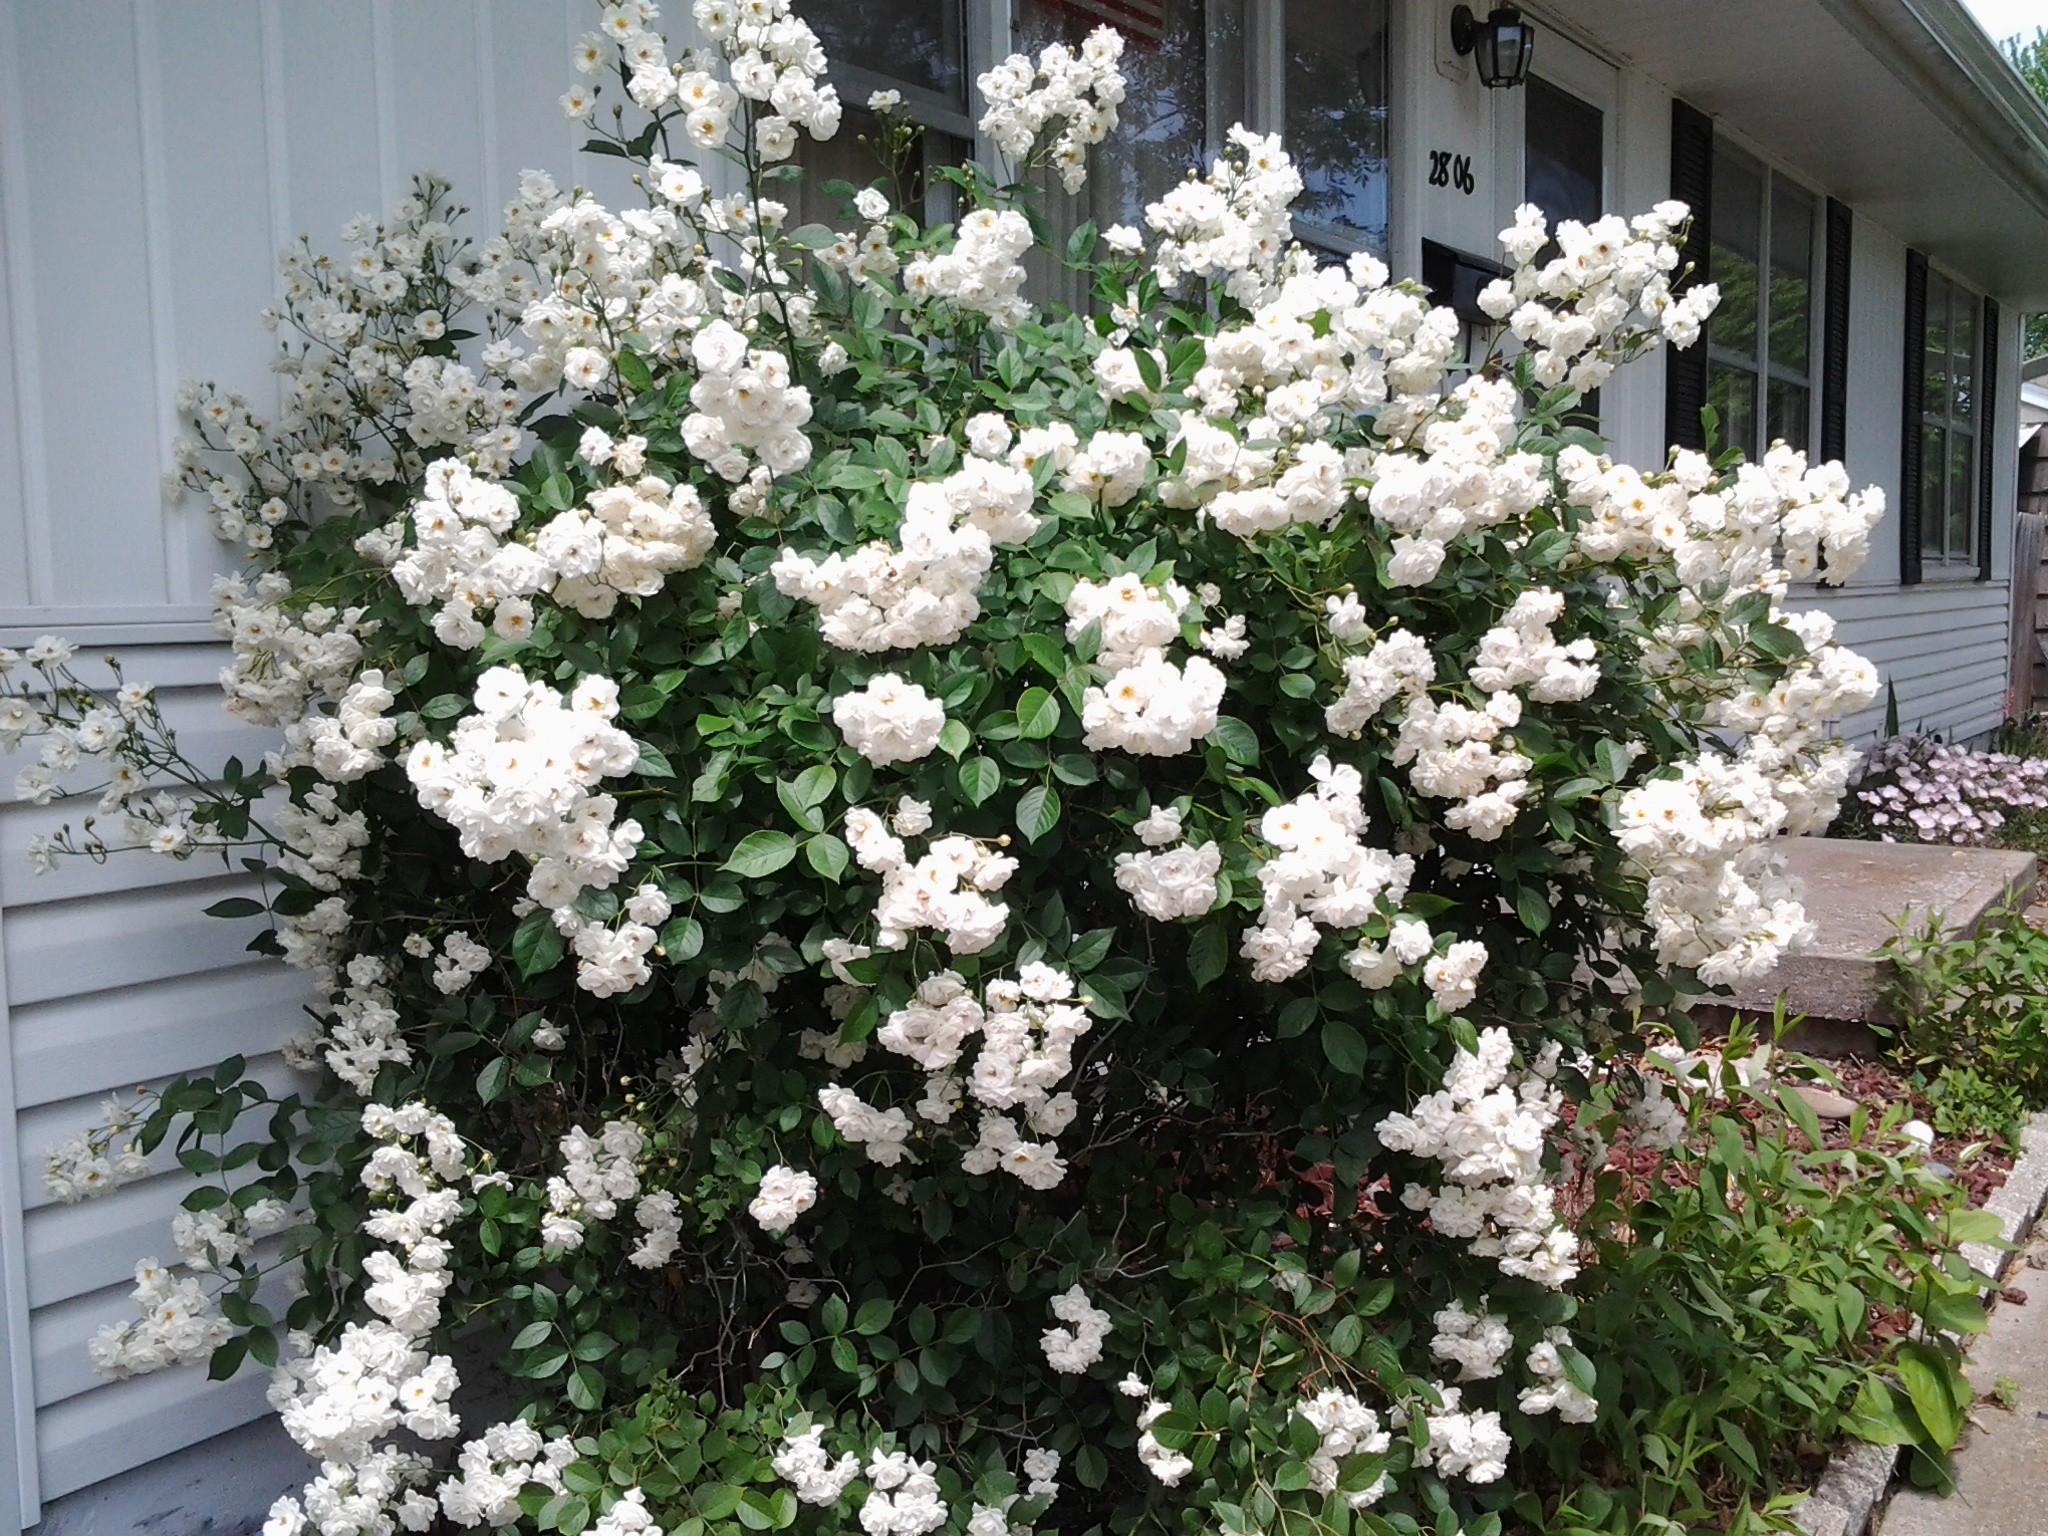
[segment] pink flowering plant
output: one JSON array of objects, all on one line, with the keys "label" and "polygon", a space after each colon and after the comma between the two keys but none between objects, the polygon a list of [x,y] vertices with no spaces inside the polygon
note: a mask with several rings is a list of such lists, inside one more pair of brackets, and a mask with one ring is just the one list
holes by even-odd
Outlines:
[{"label": "pink flowering plant", "polygon": [[1854,796],[1852,823],[1878,840],[1979,845],[1996,841],[2009,820],[2025,820],[2048,807],[2048,757],[1972,749],[1923,735],[1900,735],[1887,738],[1872,749]]},{"label": "pink flowering plant", "polygon": [[[697,3],[703,46],[671,54],[646,3],[607,7],[562,104],[635,168],[641,201],[617,211],[529,171],[490,240],[457,238],[434,181],[338,262],[292,253],[279,306],[283,414],[199,385],[177,475],[256,558],[216,588],[230,710],[282,736],[261,767],[186,772],[145,687],[100,688],[56,639],[10,657],[0,745],[34,747],[25,794],[99,794],[98,811],[38,857],[132,847],[240,860],[263,884],[215,910],[274,920],[257,946],[308,972],[316,996],[281,1096],[233,1064],[171,1087],[52,1153],[52,1186],[77,1199],[132,1175],[167,1140],[202,1181],[175,1236],[181,1263],[139,1272],[138,1314],[93,1345],[110,1376],[194,1361],[273,1368],[272,1403],[322,1470],[272,1514],[271,1536],[486,1527],[599,1532],[1170,1530],[1499,1530],[1499,1512],[1576,1461],[1517,1457],[1595,1434],[1620,1364],[1574,1342],[1582,1238],[1559,1203],[1570,1101],[1606,1075],[1634,1015],[1767,970],[1808,931],[1774,841],[1828,823],[1856,761],[1827,723],[1870,702],[1875,673],[1784,600],[1790,579],[1854,569],[1880,501],[1782,446],[1754,465],[1684,451],[1649,473],[1615,463],[1566,414],[1629,359],[1696,338],[1714,290],[1673,297],[1685,208],[1548,229],[1532,207],[1502,237],[1514,270],[1484,295],[1504,344],[1481,369],[1453,372],[1458,322],[1367,254],[1330,266],[1289,241],[1298,178],[1280,141],[1246,132],[1127,229],[1079,228],[1060,255],[1101,301],[1090,316],[1037,308],[1026,283],[1035,166],[1077,187],[1124,91],[1114,30],[985,75],[986,132],[1007,166],[953,171],[954,222],[925,225],[880,185],[846,192],[847,228],[788,223],[797,146],[839,127],[822,48],[780,0]],[[462,1406],[457,1357],[486,1359],[517,1391],[517,1414]]]}]

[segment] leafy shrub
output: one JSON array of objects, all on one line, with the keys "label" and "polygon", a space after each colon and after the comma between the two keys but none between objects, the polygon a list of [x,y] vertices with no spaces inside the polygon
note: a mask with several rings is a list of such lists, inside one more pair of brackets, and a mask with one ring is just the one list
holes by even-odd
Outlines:
[{"label": "leafy shrub", "polygon": [[[529,172],[500,235],[473,247],[448,227],[431,179],[344,263],[287,257],[281,417],[202,385],[178,470],[257,569],[218,588],[230,709],[285,733],[260,769],[186,764],[142,685],[86,679],[61,640],[39,641],[0,709],[0,745],[38,738],[23,791],[45,801],[104,764],[100,819],[37,853],[217,852],[260,872],[274,929],[258,942],[318,979],[318,1029],[293,1047],[318,1084],[277,1098],[233,1062],[110,1118],[52,1157],[52,1187],[79,1198],[125,1177],[168,1137],[201,1179],[174,1231],[182,1268],[142,1267],[136,1319],[95,1342],[105,1372],[278,1362],[272,1401],[323,1472],[273,1514],[273,1536],[520,1522],[558,1532],[961,1529],[1496,1531],[1521,1493],[1551,1498],[1578,1474],[1542,1464],[1560,1422],[1589,1425],[1599,1477],[1660,1428],[1622,1419],[1629,1290],[1711,1310],[1692,1248],[1625,1276],[1591,1355],[1570,1285],[1593,1254],[1560,1209],[1564,1110],[1622,1057],[1632,992],[1657,1009],[1768,968],[1807,931],[1773,839],[1826,825],[1854,760],[1826,723],[1874,696],[1875,673],[1783,601],[1791,578],[1854,569],[1881,503],[1785,448],[1637,473],[1564,418],[1621,363],[1699,332],[1713,289],[1672,297],[1684,208],[1550,231],[1532,207],[1503,236],[1516,270],[1485,294],[1519,348],[1452,377],[1458,322],[1366,255],[1329,269],[1287,241],[1298,178],[1278,141],[1238,131],[1230,156],[1147,211],[1147,231],[1078,229],[1063,253],[1101,311],[1042,315],[1023,291],[1034,194],[971,164],[946,173],[966,209],[956,226],[922,227],[880,186],[851,190],[851,228],[785,227],[795,139],[838,126],[816,39],[781,4],[702,5],[717,50],[670,61],[642,6],[609,7],[564,107],[594,117],[611,72],[645,116],[594,141],[635,164],[647,205],[618,215]],[[1115,32],[984,76],[985,130],[1020,164],[1076,184],[1123,91]],[[462,1425],[449,1342],[473,1323],[497,1330],[520,1416]],[[1786,1411],[1756,1396],[1716,1414],[1751,1437],[1759,1479]],[[1677,1195],[1638,1218],[1688,1246],[1724,1240]],[[1761,1147],[1725,1169],[1764,1203],[1766,1173],[1817,1179]],[[1839,1422],[1839,1399],[1800,1377],[1813,1427]],[[265,1288],[280,1221],[293,1291]],[[891,155],[915,134],[880,101]],[[463,1436],[452,1472],[425,1451]]]},{"label": "leafy shrub", "polygon": [[[1686,1113],[1684,1138],[1666,1160],[1623,1157],[1590,1176],[1584,1225],[1599,1255],[1580,1282],[1576,1332],[1599,1367],[1600,1423],[1551,1438],[1546,1449],[1555,1472],[1585,1482],[1566,1502],[1586,1527],[1621,1532],[1722,1520],[1739,1507],[1732,1529],[1776,1528],[1763,1517],[1809,1484],[1813,1458],[1844,1435],[1914,1447],[1916,1477],[1937,1482],[1971,1396],[1952,1335],[1982,1330],[1981,1281],[1955,1250],[1958,1242],[1999,1239],[1997,1218],[1967,1209],[1962,1191],[1927,1166],[1898,1128],[1905,1111],[1854,1112],[1842,1147],[1829,1148],[1810,1105],[1781,1081],[1743,1082],[1741,1038],[1679,1080]],[[1581,1121],[1616,1135],[1629,1119],[1593,1098]],[[1908,1338],[1909,1319],[1928,1325],[1925,1338]]]},{"label": "leafy shrub", "polygon": [[1985,913],[1974,933],[1957,934],[1935,914],[1889,938],[1879,952],[1887,962],[1882,995],[1899,1022],[1895,1049],[1903,1062],[1927,1075],[1939,1126],[2009,1132],[2021,1113],[2048,1107],[2048,936],[2027,922],[2018,905]]}]

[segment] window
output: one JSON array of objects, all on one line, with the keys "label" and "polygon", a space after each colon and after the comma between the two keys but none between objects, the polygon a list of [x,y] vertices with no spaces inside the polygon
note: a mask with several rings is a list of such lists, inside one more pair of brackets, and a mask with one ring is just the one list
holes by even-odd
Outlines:
[{"label": "window", "polygon": [[1541,208],[1552,228],[1565,218],[1591,224],[1603,213],[1604,156],[1604,122],[1601,110],[1533,75],[1525,85],[1524,191],[1526,200]]},{"label": "window", "polygon": [[[1100,229],[1118,223],[1142,225],[1145,204],[1158,200],[1193,168],[1205,168],[1231,123],[1245,116],[1245,59],[1248,55],[1243,0],[1178,1],[1126,9],[1160,16],[1155,24],[1123,23],[1126,44],[1121,66],[1128,82],[1117,128],[1089,152],[1087,184],[1075,198],[1054,192],[1050,201],[1065,205],[1055,223],[1062,232],[1092,218]],[[1107,8],[1068,0],[1015,0],[1014,48],[1033,55],[1055,41],[1075,48],[1104,21]]]},{"label": "window", "polygon": [[1978,313],[1981,301],[1931,269],[1927,274],[1920,419],[1919,508],[1923,567],[1977,568],[1976,512],[1978,503],[1977,444]]},{"label": "window", "polygon": [[[863,187],[876,179],[878,164],[859,138],[874,126],[863,105],[872,90],[895,89],[926,132],[925,166],[949,163],[970,151],[979,104],[972,91],[973,60],[1011,48],[1034,55],[1052,42],[1075,46],[1106,21],[1124,33],[1127,91],[1117,130],[1091,151],[1088,183],[1071,197],[1048,175],[1043,205],[1055,250],[1080,223],[1142,225],[1145,206],[1221,154],[1233,123],[1283,133],[1306,183],[1294,213],[1301,240],[1339,255],[1364,248],[1384,256],[1388,248],[1388,0],[795,0],[795,9],[821,36],[845,107],[844,127],[832,142],[801,145],[804,182],[796,194],[799,220],[838,223],[841,210],[816,189],[836,178]],[[1080,308],[1087,300],[1064,271],[1031,261],[1033,294]],[[899,200],[926,192],[920,183],[895,189]]]},{"label": "window", "polygon": [[[840,132],[823,143],[801,136],[798,161],[805,173],[795,189],[795,223],[821,222],[836,227],[843,222],[841,200],[824,196],[822,186],[837,179],[862,188],[878,180],[882,165],[863,138],[872,139],[878,124],[864,104],[875,90],[895,90],[901,94],[906,112],[926,127],[920,164],[909,167],[904,183],[886,189],[898,205],[937,195],[925,170],[964,159],[973,130],[969,115],[967,0],[796,0],[795,9],[818,35],[830,61],[831,76],[845,106]],[[948,208],[926,206],[927,218],[951,217]]]},{"label": "window", "polygon": [[[1296,233],[1304,243],[1340,255],[1363,248],[1384,255],[1387,248],[1387,0],[1013,0],[1013,46],[1033,54],[1052,41],[1074,46],[1103,21],[1112,19],[1127,38],[1122,67],[1129,83],[1117,130],[1091,152],[1088,183],[1070,198],[1048,176],[1046,206],[1054,249],[1081,223],[1142,225],[1145,207],[1222,153],[1232,124],[1282,130],[1306,185],[1294,208]],[[1029,263],[1033,293],[1079,309],[1087,305],[1074,274],[1041,258]],[[1282,101],[1268,106],[1254,96],[1259,62],[1279,49]],[[1277,105],[1280,121],[1261,121]]]},{"label": "window", "polygon": [[1293,208],[1297,231],[1304,241],[1337,251],[1366,249],[1384,257],[1388,249],[1388,0],[1285,0],[1284,139],[1302,174],[1305,189]]},{"label": "window", "polygon": [[[1590,224],[1604,213],[1605,119],[1601,109],[1537,76],[1530,76],[1524,89],[1524,198],[1542,209],[1552,230],[1564,219]],[[1587,393],[1572,413],[1597,427],[1602,409],[1598,389]],[[1537,258],[1545,262],[1557,255],[1558,247],[1554,239]]]},{"label": "window", "polygon": [[968,110],[966,27],[963,0],[797,0],[796,10],[817,33],[831,62],[833,77],[848,104],[863,103],[873,89],[897,89],[915,112],[918,106],[964,117]]},{"label": "window", "polygon": [[1812,372],[1816,211],[1812,195],[1718,139],[1713,152],[1709,279],[1719,286],[1722,299],[1708,327],[1707,398],[1719,417],[1722,445],[1739,447],[1753,459],[1778,439],[1804,451],[1809,445],[1813,389]]}]

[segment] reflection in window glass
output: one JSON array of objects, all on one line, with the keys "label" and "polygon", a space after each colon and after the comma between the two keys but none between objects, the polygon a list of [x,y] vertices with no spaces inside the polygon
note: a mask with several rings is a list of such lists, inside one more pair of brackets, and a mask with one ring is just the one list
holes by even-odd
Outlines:
[{"label": "reflection in window glass", "polygon": [[1775,440],[1803,450],[1808,446],[1811,420],[1816,214],[1813,196],[1718,140],[1715,147],[1709,278],[1720,288],[1721,300],[1707,328],[1712,402],[1721,416],[1721,441],[1755,458]]},{"label": "reflection in window glass", "polygon": [[1775,372],[1780,369],[1803,376],[1808,372],[1812,306],[1812,278],[1815,218],[1813,201],[1804,192],[1781,178],[1773,178],[1770,226],[1771,286],[1767,304],[1770,360]]},{"label": "reflection in window glass", "polygon": [[1763,179],[1760,169],[1717,146],[1713,175],[1711,276],[1722,296],[1709,324],[1710,346],[1748,362],[1753,372],[1758,359],[1759,269],[1761,260]]},{"label": "reflection in window glass", "polygon": [[793,189],[791,224],[822,223],[838,230],[859,230],[860,222],[849,206],[850,197],[825,193],[825,185],[840,180],[857,189],[879,184],[894,207],[908,209],[935,223],[952,219],[951,187],[932,174],[937,168],[957,164],[971,155],[967,143],[930,127],[923,132],[918,159],[901,178],[891,178],[870,144],[879,138],[879,120],[860,104],[847,104],[839,132],[825,142],[802,138],[797,159],[805,174],[799,182],[783,184],[785,197]]},{"label": "reflection in window glass", "polygon": [[1533,76],[1525,87],[1525,156],[1524,189],[1526,199],[1542,209],[1552,228],[1567,219],[1589,224],[1603,214],[1604,128],[1601,110]]},{"label": "reflection in window glass", "polygon": [[1319,228],[1384,255],[1388,237],[1388,37],[1386,0],[1285,0],[1285,141],[1306,185],[1293,210],[1308,234]]},{"label": "reflection in window glass", "polygon": [[[795,0],[794,9],[817,33],[835,70],[845,65],[912,91],[926,93],[939,103],[964,112],[967,102],[965,31],[961,0]],[[866,92],[851,92],[842,85],[841,93],[849,105],[865,100]]]},{"label": "reflection in window glass", "polygon": [[1743,445],[1756,441],[1756,395],[1755,376],[1752,371],[1717,360],[1709,360],[1708,401],[1719,418],[1720,442],[1724,445]]},{"label": "reflection in window glass", "polygon": [[[1157,40],[1127,36],[1121,67],[1128,83],[1118,125],[1104,142],[1089,150],[1089,182],[1072,202],[1081,205],[1074,223],[1093,217],[1101,228],[1115,223],[1142,224],[1144,207],[1182,180],[1189,169],[1206,170],[1210,146],[1208,84],[1212,42],[1204,9],[1217,9],[1222,22],[1242,6],[1209,7],[1192,2],[1167,5],[1165,35]],[[1048,0],[1019,0],[1015,8],[1015,47],[1034,56],[1050,42],[1076,48],[1102,22],[1100,16]],[[1242,26],[1216,41],[1230,58],[1242,58]]]}]

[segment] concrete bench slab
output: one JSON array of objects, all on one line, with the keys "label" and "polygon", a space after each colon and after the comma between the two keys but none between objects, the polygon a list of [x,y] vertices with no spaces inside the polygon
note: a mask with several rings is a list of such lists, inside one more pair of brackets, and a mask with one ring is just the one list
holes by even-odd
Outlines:
[{"label": "concrete bench slab", "polygon": [[1901,926],[1921,927],[1929,914],[1939,914],[1948,929],[1972,934],[1990,912],[2031,900],[2038,872],[2035,855],[2016,851],[1804,837],[1786,840],[1787,870],[1801,883],[1806,911],[1819,932],[1806,951],[1783,960],[1772,974],[1736,988],[1735,1007],[1747,1013],[1769,1013],[1782,993],[1788,1014],[1805,1013],[1810,1021],[1792,1041],[1797,1049],[1868,1050],[1867,1024],[1893,1022],[1879,999],[1881,972],[1873,953]]}]

